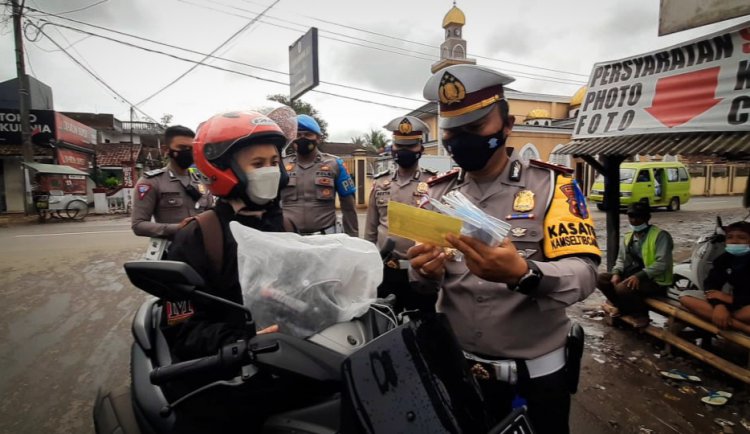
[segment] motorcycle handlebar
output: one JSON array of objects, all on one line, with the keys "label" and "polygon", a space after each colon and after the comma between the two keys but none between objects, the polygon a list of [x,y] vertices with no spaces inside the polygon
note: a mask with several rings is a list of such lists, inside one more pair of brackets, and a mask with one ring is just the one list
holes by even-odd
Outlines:
[{"label": "motorcycle handlebar", "polygon": [[150,374],[150,380],[152,384],[159,386],[179,378],[191,375],[196,375],[220,369],[223,365],[221,356],[219,354],[178,363],[167,366],[155,368]]}]

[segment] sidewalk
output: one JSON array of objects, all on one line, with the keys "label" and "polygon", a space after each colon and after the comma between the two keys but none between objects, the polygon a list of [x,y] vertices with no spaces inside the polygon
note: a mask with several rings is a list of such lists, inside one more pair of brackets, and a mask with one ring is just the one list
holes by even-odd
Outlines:
[{"label": "sidewalk", "polygon": [[82,220],[77,220],[54,218],[49,218],[44,222],[40,222],[38,215],[34,214],[26,216],[22,213],[4,213],[0,215],[0,228],[25,225],[38,224],[46,224],[75,223],[107,220],[131,218],[129,214],[89,214]]}]

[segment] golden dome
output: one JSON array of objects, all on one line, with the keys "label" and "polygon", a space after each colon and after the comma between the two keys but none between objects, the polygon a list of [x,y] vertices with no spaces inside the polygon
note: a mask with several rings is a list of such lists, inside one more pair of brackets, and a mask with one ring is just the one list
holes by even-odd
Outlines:
[{"label": "golden dome", "polygon": [[535,119],[551,119],[550,112],[544,109],[538,108],[532,110],[527,114],[526,119],[526,120]]},{"label": "golden dome", "polygon": [[445,16],[442,25],[443,29],[444,28],[451,24],[457,24],[461,26],[465,25],[466,19],[464,13],[454,5],[448,12]]},{"label": "golden dome", "polygon": [[570,107],[576,107],[580,106],[583,101],[588,89],[587,86],[582,86],[572,97],[570,103]]}]

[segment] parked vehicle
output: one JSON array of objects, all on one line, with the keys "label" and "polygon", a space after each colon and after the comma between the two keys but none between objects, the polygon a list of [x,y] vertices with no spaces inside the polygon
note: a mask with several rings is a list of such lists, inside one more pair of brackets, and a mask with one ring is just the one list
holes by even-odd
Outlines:
[{"label": "parked vehicle", "polygon": [[[674,290],[670,291],[671,298],[676,298],[680,291],[688,289],[699,290],[706,290],[703,286],[706,279],[715,259],[725,251],[725,234],[723,228],[723,223],[721,217],[717,216],[713,234],[707,235],[703,235],[696,242],[689,260],[675,265],[673,269],[674,281]],[[750,212],[750,178],[748,178],[743,198],[743,206]],[[750,218],[750,214],[745,219]]]},{"label": "parked vehicle", "polygon": [[[647,200],[651,207],[665,207],[670,211],[676,211],[680,209],[681,205],[688,202],[690,198],[690,177],[686,167],[681,162],[627,162],[620,165],[620,207],[626,207],[635,202]],[[599,210],[604,210],[604,177],[600,173],[595,180],[590,193],[588,197],[590,201],[594,202]]]}]

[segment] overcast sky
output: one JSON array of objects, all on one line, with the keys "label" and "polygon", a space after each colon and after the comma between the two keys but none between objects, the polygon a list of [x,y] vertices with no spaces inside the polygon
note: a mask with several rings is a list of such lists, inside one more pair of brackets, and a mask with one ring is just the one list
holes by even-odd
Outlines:
[{"label": "overcast sky", "polygon": [[[447,0],[404,1],[280,0],[265,16],[216,53],[219,57],[268,70],[215,59],[205,62],[225,70],[200,66],[169,88],[138,107],[157,121],[165,112],[174,115],[173,122],[192,127],[219,111],[262,106],[267,95],[290,92],[287,86],[236,74],[225,69],[288,84],[288,73],[288,47],[311,26],[319,27],[320,79],[325,82],[362,88],[394,95],[390,97],[323,83],[316,89],[393,106],[376,105],[309,91],[302,99],[313,104],[329,123],[330,141],[346,141],[421,105],[423,86],[439,53],[437,46],[443,41],[442,19],[453,3]],[[743,18],[662,37],[657,37],[659,0],[579,0],[568,2],[556,0],[462,0],[457,3],[468,19],[463,34],[471,58],[518,78],[511,86],[516,90],[570,96],[586,81],[594,62],[612,60],[664,47],[743,22]],[[129,120],[129,103],[137,104],[189,69],[194,64],[52,25],[45,25],[40,35],[31,27],[27,29],[28,72],[53,88],[56,111],[112,113],[122,120]],[[202,53],[211,52],[276,0],[107,0],[85,10],[69,12],[103,0],[25,0],[28,6],[50,13],[68,12],[64,17]],[[201,55],[130,38],[70,21],[30,12],[29,20],[42,25],[44,19],[197,61]],[[0,38],[0,81],[15,77],[12,24],[5,20]],[[128,101],[115,96],[55,46],[49,37],[89,68]]]}]

